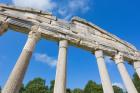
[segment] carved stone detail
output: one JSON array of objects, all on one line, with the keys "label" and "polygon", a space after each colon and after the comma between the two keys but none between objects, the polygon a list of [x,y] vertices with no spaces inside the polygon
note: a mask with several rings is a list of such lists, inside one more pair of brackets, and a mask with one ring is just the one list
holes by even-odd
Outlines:
[{"label": "carved stone detail", "polygon": [[31,28],[31,32],[30,30],[28,37],[31,38],[35,38],[37,42],[41,37],[41,33],[39,31],[39,26],[34,26]]},{"label": "carved stone detail", "polygon": [[124,61],[123,54],[119,52],[116,56],[115,54],[115,60],[116,64],[123,63]]},{"label": "carved stone detail", "polygon": [[127,89],[129,93],[137,93],[137,91],[134,86],[130,77],[123,63],[125,61],[134,62],[134,67],[140,78],[140,51],[136,49],[136,47],[131,44],[108,32],[104,30],[96,25],[78,17],[73,17],[71,21],[70,22],[59,19],[55,16],[52,15],[52,13],[42,11],[30,8],[24,8],[18,7],[11,5],[0,4],[0,35],[5,32],[8,28],[8,27],[16,31],[24,33],[29,33],[27,42],[24,47],[23,51],[20,56],[14,69],[3,92],[1,93],[17,93],[20,88],[23,78],[29,63],[30,58],[32,54],[34,48],[37,42],[40,38],[43,38],[51,40],[58,42],[60,42],[59,50],[58,65],[56,77],[56,82],[54,90],[55,93],[65,93],[66,89],[66,58],[68,44],[76,46],[91,52],[95,52],[96,57],[97,59],[101,77],[104,90],[105,93],[113,93],[113,91],[108,73],[104,62],[104,58],[103,53],[114,58],[123,80]]},{"label": "carved stone detail", "polygon": [[28,40],[28,44],[25,45],[24,48],[25,49],[29,51],[32,51],[34,48],[35,43],[37,43],[37,42],[41,37],[41,33],[39,31],[39,26],[33,26],[30,32],[29,31]]},{"label": "carved stone detail", "polygon": [[[54,16],[50,13],[41,11],[39,10],[28,8],[22,8],[10,5],[8,5],[0,4],[0,21],[2,21],[4,16],[4,18],[8,18],[7,21],[9,24],[11,29],[21,32],[28,33],[31,29],[33,25],[39,25],[41,34],[42,34],[42,37],[48,39],[53,40],[58,42],[58,41],[63,39],[68,40],[70,45],[73,45],[84,49],[92,52],[96,50],[97,49],[103,50],[107,55],[113,57],[116,52],[118,51],[122,53],[123,53],[124,59],[125,60],[131,62],[134,60],[136,61],[140,61],[140,53],[134,46],[129,43],[106,31],[102,29],[94,24],[87,21],[78,17],[73,17],[71,21],[71,22],[66,21],[61,19],[59,19],[55,16]],[[136,52],[138,52],[138,56],[137,57]]]}]

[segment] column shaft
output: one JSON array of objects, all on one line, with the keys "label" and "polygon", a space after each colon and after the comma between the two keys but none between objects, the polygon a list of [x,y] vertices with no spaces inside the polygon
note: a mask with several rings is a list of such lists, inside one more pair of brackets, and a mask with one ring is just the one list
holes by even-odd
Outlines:
[{"label": "column shaft", "polygon": [[2,93],[18,93],[20,88],[22,84],[23,79],[29,63],[32,53],[37,42],[40,37],[41,36],[39,32],[35,31],[32,30],[29,34],[28,39],[25,45],[24,49],[23,49],[21,54],[17,61],[17,62],[14,68],[13,69],[13,70],[10,75],[8,80],[7,81],[7,82],[3,89]]},{"label": "column shaft", "polygon": [[119,54],[115,56],[115,61],[117,65],[117,67],[119,71],[123,81],[128,93],[138,93],[131,79],[130,75],[129,75],[125,66],[123,62],[124,62],[123,57],[123,56],[120,52]]},{"label": "column shaft", "polygon": [[138,75],[140,79],[140,62],[138,61],[139,62],[134,62],[133,65],[135,69],[137,74],[138,74]]},{"label": "column shaft", "polygon": [[56,73],[55,84],[54,89],[54,93],[66,93],[66,71],[67,57],[67,53],[68,41],[66,40],[61,40],[59,43],[59,52],[57,66]]},{"label": "column shaft", "polygon": [[110,78],[108,73],[104,59],[103,51],[101,50],[99,50],[95,52],[95,55],[97,59],[97,62],[98,66],[100,75],[103,88],[104,93],[114,93]]}]

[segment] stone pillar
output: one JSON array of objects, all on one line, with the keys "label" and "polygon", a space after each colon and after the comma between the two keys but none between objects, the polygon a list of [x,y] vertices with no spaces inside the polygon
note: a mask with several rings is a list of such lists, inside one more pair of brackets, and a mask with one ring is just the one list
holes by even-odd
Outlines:
[{"label": "stone pillar", "polygon": [[2,35],[8,28],[8,23],[6,22],[0,22],[0,35]]},{"label": "stone pillar", "polygon": [[68,41],[66,40],[61,40],[59,43],[59,52],[57,65],[56,74],[55,82],[54,89],[54,93],[66,93],[66,71],[67,57],[67,53]]},{"label": "stone pillar", "polygon": [[131,79],[130,75],[129,75],[125,66],[123,62],[124,62],[123,55],[122,53],[118,53],[115,57],[115,61],[117,65],[117,67],[119,71],[123,81],[128,93],[138,93]]},{"label": "stone pillar", "polygon": [[134,62],[133,65],[135,69],[137,74],[138,74],[138,75],[140,79],[140,61],[136,61],[138,62]]},{"label": "stone pillar", "polygon": [[114,93],[111,81],[108,73],[104,59],[103,51],[101,50],[97,50],[99,51],[95,51],[95,55],[97,59],[97,62],[98,66],[101,79],[103,89],[104,93]]},{"label": "stone pillar", "polygon": [[32,55],[32,53],[34,49],[37,42],[41,36],[40,32],[38,32],[38,27],[34,26],[33,26],[32,30],[29,34],[28,39],[25,45],[19,58],[18,59],[16,64],[14,68],[13,69],[12,73],[11,73],[7,82],[3,89],[2,93],[18,93],[20,88],[22,84],[23,79],[29,63],[30,59]]}]

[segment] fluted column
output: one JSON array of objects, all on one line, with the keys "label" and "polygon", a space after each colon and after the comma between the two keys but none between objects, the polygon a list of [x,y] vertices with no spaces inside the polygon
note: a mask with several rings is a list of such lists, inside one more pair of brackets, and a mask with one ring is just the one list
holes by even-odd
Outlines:
[{"label": "fluted column", "polygon": [[99,72],[101,79],[103,89],[104,93],[114,93],[110,78],[108,73],[104,59],[103,51],[101,50],[97,50],[99,51],[95,51],[95,55],[97,59],[98,69],[99,67]]},{"label": "fluted column", "polygon": [[67,53],[68,41],[66,40],[61,40],[59,43],[59,49],[58,60],[57,64],[56,75],[54,89],[54,93],[66,93],[66,71],[67,57]]},{"label": "fluted column", "polygon": [[138,75],[140,79],[140,61],[136,61],[138,62],[134,62],[133,65],[135,69],[137,74],[138,74]]},{"label": "fluted column", "polygon": [[0,35],[2,35],[8,28],[8,23],[6,22],[0,22]]},{"label": "fluted column", "polygon": [[29,63],[31,56],[37,42],[41,36],[40,32],[38,32],[38,28],[37,26],[33,26],[32,29],[32,30],[29,34],[28,39],[25,45],[19,58],[18,59],[16,64],[14,68],[13,69],[12,73],[11,73],[7,82],[6,85],[5,85],[3,90],[2,93],[18,93],[22,83],[23,79]]},{"label": "fluted column", "polygon": [[129,75],[125,66],[123,62],[124,62],[123,55],[122,53],[118,53],[115,57],[115,61],[117,65],[117,67],[119,71],[123,81],[128,93],[138,93],[131,79],[130,75]]}]

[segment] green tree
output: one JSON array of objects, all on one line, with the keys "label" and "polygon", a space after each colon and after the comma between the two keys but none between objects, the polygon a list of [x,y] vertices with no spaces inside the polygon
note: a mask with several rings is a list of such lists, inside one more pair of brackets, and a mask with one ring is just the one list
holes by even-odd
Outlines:
[{"label": "green tree", "polygon": [[35,78],[35,79],[31,81],[26,85],[25,90],[23,93],[48,93],[48,88],[45,84],[45,80],[44,80],[40,78]]},{"label": "green tree", "polygon": [[25,90],[24,85],[23,83],[20,89],[19,93],[24,93]]},{"label": "green tree", "polygon": [[133,81],[136,88],[137,89],[138,93],[140,93],[140,80],[137,74],[135,72],[133,76]]},{"label": "green tree", "polygon": [[0,88],[0,93],[1,93],[1,86]]},{"label": "green tree", "polygon": [[71,89],[67,88],[69,89],[66,89],[66,93],[71,93]]},{"label": "green tree", "polygon": [[49,93],[53,93],[54,88],[55,80],[53,80],[49,83],[51,83],[49,90]]},{"label": "green tree", "polygon": [[124,93],[122,88],[121,88],[117,86],[113,86],[114,92],[115,93]]},{"label": "green tree", "polygon": [[82,90],[78,88],[75,89],[71,92],[74,93],[84,93],[83,90]]},{"label": "green tree", "polygon": [[103,93],[102,88],[102,86],[97,84],[91,80],[89,81],[88,82],[84,89],[84,93]]}]

